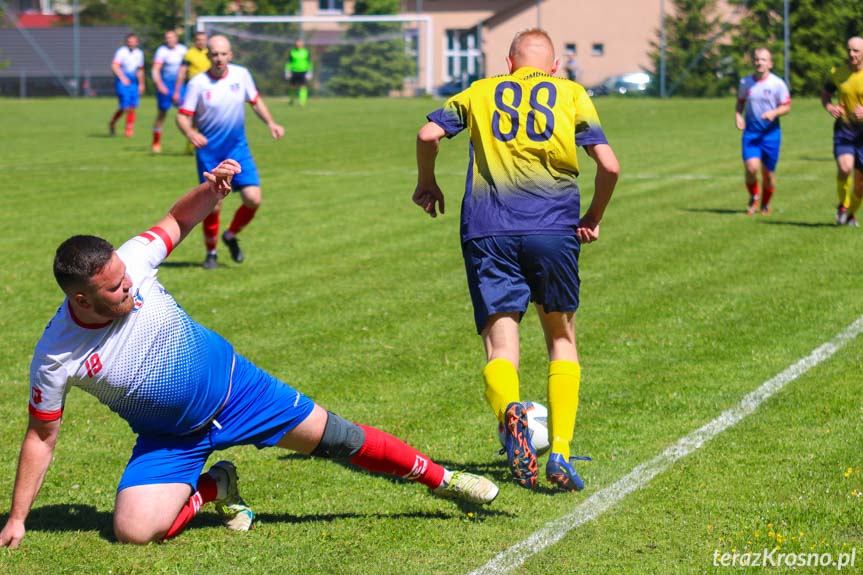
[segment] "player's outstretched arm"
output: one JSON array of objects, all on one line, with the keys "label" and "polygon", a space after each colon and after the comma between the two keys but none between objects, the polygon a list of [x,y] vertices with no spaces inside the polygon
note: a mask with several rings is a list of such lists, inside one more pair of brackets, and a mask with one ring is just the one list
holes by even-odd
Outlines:
[{"label": "player's outstretched arm", "polygon": [[599,224],[612,195],[618,179],[620,170],[619,163],[611,147],[607,144],[597,144],[585,147],[587,152],[597,165],[595,180],[595,191],[588,210],[580,220],[576,233],[579,240],[583,243],[591,243],[599,238]]},{"label": "player's outstretched arm", "polygon": [[173,205],[166,216],[156,224],[169,235],[174,246],[178,245],[198,223],[202,221],[231,190],[231,183],[233,176],[241,172],[240,164],[231,158],[222,162],[210,172],[203,172],[206,181],[185,194]]},{"label": "player's outstretched arm", "polygon": [[285,131],[283,127],[275,122],[262,98],[259,96],[255,103],[251,106],[256,114],[267,126],[270,131],[271,135],[274,139],[281,139],[284,135]]},{"label": "player's outstretched arm", "polygon": [[429,122],[418,131],[416,146],[417,172],[417,183],[412,200],[433,218],[437,216],[436,205],[441,214],[445,214],[445,205],[444,196],[436,181],[435,172],[435,164],[441,139],[446,135],[445,130],[434,122]]},{"label": "player's outstretched arm", "polygon": [[0,534],[0,547],[17,548],[25,534],[25,521],[35,500],[46,475],[51,462],[58,435],[61,420],[47,422],[39,420],[31,415],[26,434],[21,448],[12,499],[12,506],[7,521]]}]

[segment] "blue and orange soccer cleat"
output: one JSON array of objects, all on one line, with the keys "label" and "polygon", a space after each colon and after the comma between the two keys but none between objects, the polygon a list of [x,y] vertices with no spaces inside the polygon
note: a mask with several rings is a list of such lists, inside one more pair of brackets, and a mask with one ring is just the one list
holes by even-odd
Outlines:
[{"label": "blue and orange soccer cleat", "polygon": [[535,487],[537,478],[538,468],[536,453],[530,438],[527,415],[522,403],[512,402],[507,407],[504,417],[505,436],[504,445],[511,471],[518,484],[526,488],[531,489]]},{"label": "blue and orange soccer cleat", "polygon": [[572,465],[573,462],[578,460],[587,461],[591,461],[591,457],[581,456],[570,457],[569,462],[566,461],[561,454],[553,453],[550,456],[546,465],[546,477],[548,481],[554,485],[560,490],[570,492],[581,491],[584,487],[584,483]]}]

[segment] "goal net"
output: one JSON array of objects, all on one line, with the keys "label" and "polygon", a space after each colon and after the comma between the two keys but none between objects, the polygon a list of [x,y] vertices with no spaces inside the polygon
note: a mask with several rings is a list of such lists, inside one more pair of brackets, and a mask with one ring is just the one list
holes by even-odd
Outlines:
[{"label": "goal net", "polygon": [[312,69],[308,79],[309,90],[317,95],[354,97],[359,96],[419,95],[431,93],[432,53],[430,49],[431,19],[426,16],[205,16],[197,18],[197,30],[206,32],[210,36],[217,34],[225,35],[231,42],[234,55],[233,62],[249,68],[260,91],[267,95],[287,95],[290,87],[285,77],[285,65],[297,40],[302,39],[311,56]]}]

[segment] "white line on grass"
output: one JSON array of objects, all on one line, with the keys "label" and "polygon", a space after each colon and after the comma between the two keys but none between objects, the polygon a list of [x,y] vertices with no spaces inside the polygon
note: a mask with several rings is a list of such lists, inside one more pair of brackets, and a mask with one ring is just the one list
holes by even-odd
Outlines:
[{"label": "white line on grass", "polygon": [[485,565],[471,572],[470,575],[497,575],[509,572],[522,564],[529,558],[562,539],[568,532],[598,517],[629,494],[644,487],[655,477],[663,472],[675,462],[696,450],[716,436],[736,424],[756,410],[762,403],[809,370],[828,359],[863,331],[863,315],[842,332],[748,394],[735,406],[725,411],[707,424],[682,438],[652,459],[639,465],[613,484],[596,492],[566,515],[543,526],[529,537],[497,555]]}]

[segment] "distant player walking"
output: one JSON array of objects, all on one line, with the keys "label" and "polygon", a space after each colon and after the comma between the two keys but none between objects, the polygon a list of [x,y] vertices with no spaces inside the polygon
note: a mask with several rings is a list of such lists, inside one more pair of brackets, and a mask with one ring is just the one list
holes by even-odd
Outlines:
[{"label": "distant player walking", "polygon": [[761,214],[766,215],[771,211],[770,204],[775,188],[776,180],[775,171],[779,157],[781,141],[781,133],[779,117],[789,113],[791,106],[790,92],[784,81],[770,71],[773,66],[771,52],[766,48],[761,47],[753,51],[754,74],[745,77],[740,80],[735,118],[738,130],[743,130],[742,141],[742,154],[745,171],[745,181],[749,196],[747,212],[750,216],[757,212],[759,196],[758,173],[761,172],[763,189],[761,198],[760,209]]},{"label": "distant player walking", "polygon": [[[237,236],[253,219],[261,203],[262,196],[258,171],[251,153],[245,131],[245,102],[249,103],[256,114],[267,126],[273,139],[281,139],[285,132],[283,127],[275,122],[256,88],[250,72],[244,67],[231,64],[233,56],[230,43],[226,37],[218,35],[209,39],[208,50],[211,67],[206,74],[199,74],[189,81],[184,101],[177,116],[177,125],[197,150],[196,154],[198,175],[211,170],[226,158],[234,158],[241,164],[243,171],[234,178],[233,185],[240,193],[242,201],[222,239],[229,249],[232,259],[241,264],[244,258]],[[218,267],[217,251],[221,201],[203,223],[206,256],[203,265],[206,270]],[[197,124],[197,131],[192,126],[193,116]]]},{"label": "distant player walking", "polygon": [[[581,490],[584,486],[569,457],[578,404],[580,368],[576,346],[574,316],[579,304],[579,253],[582,245],[599,239],[599,225],[618,179],[619,164],[602,130],[595,108],[582,85],[553,76],[560,66],[550,38],[542,29],[529,29],[514,36],[507,59],[510,74],[478,81],[446,102],[443,108],[430,114],[417,139],[418,182],[412,200],[432,217],[444,212],[444,197],[435,179],[435,161],[440,141],[466,130],[470,135],[471,155],[461,213],[461,241],[476,327],[484,342],[488,362],[483,371],[486,400],[505,431],[505,446],[511,470],[519,485],[529,488],[536,486],[537,458],[527,430],[526,412],[519,396],[519,323],[531,301],[535,303],[546,341],[548,356],[548,396],[552,446],[545,477],[561,491]],[[580,194],[576,179],[579,170],[575,146],[582,146],[597,165],[594,196],[584,216],[580,216]]]},{"label": "distant player walking", "polygon": [[[837,168],[837,193],[839,201],[836,216],[836,224],[858,227],[856,214],[863,201],[863,38],[853,37],[847,41],[847,51],[848,57],[846,63],[832,68],[821,95],[822,104],[829,114],[835,119],[833,133],[833,147]],[[838,91],[838,104],[832,104],[832,98]],[[854,176],[852,193],[852,172]]]},{"label": "distant player walking", "polygon": [[29,421],[20,451],[10,513],[0,533],[0,547],[17,547],[25,535],[25,522],[51,464],[70,387],[81,387],[125,420],[138,437],[117,489],[113,528],[119,542],[143,544],[177,536],[205,503],[213,502],[226,527],[241,532],[251,528],[255,515],[240,495],[235,465],[223,460],[201,473],[211,453],[235,446],[277,447],[355,465],[365,470],[398,476],[428,487],[435,495],[482,504],[490,503],[498,493],[497,485],[484,477],[460,471],[450,471],[410,445],[374,427],[350,422],[316,404],[313,400],[255,366],[237,352],[226,339],[193,320],[156,278],[160,264],[231,188],[231,179],[242,172],[238,163],[228,159],[204,175],[205,182],[179,198],[162,220],[115,249],[107,240],[87,235],[71,236],[57,248],[53,265],[55,279],[66,297],[39,339],[30,367]]},{"label": "distant player walking", "polygon": [[125,37],[125,45],[117,49],[112,60],[111,68],[115,78],[115,91],[118,101],[118,108],[109,122],[109,134],[114,136],[116,123],[122,115],[126,113],[125,130],[125,137],[132,137],[134,133],[134,126],[136,119],[136,109],[139,104],[140,97],[144,92],[144,56],[139,47],[139,40],[137,34],[131,33]]},{"label": "distant player walking", "polygon": [[173,106],[175,91],[179,91],[181,96],[184,90],[184,85],[178,79],[178,74],[187,50],[185,45],[178,43],[177,33],[173,31],[166,31],[164,37],[165,43],[157,48],[154,56],[154,60],[151,71],[151,75],[157,89],[157,116],[154,122],[153,131],[152,152],[161,153],[161,141],[164,121],[168,110]]}]

